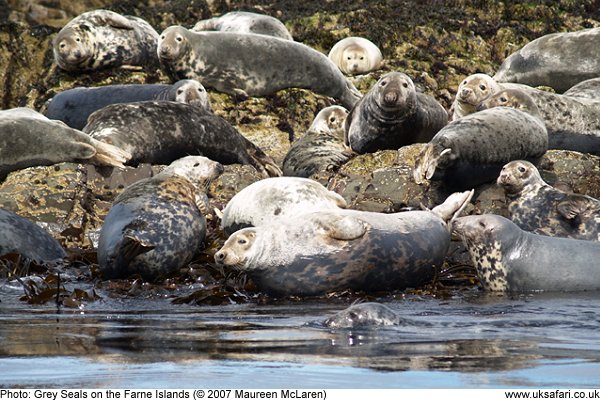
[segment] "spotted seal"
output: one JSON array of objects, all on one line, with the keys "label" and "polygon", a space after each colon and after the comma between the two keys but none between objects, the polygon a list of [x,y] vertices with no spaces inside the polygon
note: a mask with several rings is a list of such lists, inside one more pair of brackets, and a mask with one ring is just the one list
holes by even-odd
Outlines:
[{"label": "spotted seal", "polygon": [[63,121],[72,128],[81,129],[86,125],[88,117],[95,111],[112,104],[156,100],[164,100],[191,103],[199,102],[200,106],[208,110],[212,110],[210,106],[209,99],[205,89],[197,80],[181,80],[173,84],[136,84],[110,85],[99,87],[78,87],[64,91],[54,96],[49,103],[46,113],[47,118]]},{"label": "spotted seal", "polygon": [[196,32],[205,31],[215,31],[244,33],[261,34],[276,37],[287,40],[293,40],[292,36],[284,24],[279,20],[272,16],[242,11],[232,11],[217,17],[199,21],[191,30]]},{"label": "spotted seal", "polygon": [[103,279],[124,278],[137,274],[148,280],[155,280],[173,273],[190,262],[202,247],[206,233],[206,196],[202,191],[209,183],[223,172],[223,166],[205,157],[197,156],[189,156],[175,161],[157,175],[139,181],[127,187],[114,201],[104,221],[100,234],[98,246],[98,260]]},{"label": "spotted seal", "polygon": [[217,264],[235,267],[247,272],[261,291],[277,296],[297,295],[302,296],[320,295],[330,292],[349,289],[373,292],[417,287],[431,280],[437,267],[443,263],[450,243],[450,233],[446,222],[459,213],[472,196],[473,191],[453,194],[441,205],[430,211],[411,211],[392,214],[385,214],[353,210],[334,209],[309,212],[285,219],[281,219],[253,228],[245,228],[232,234],[215,256]]},{"label": "spotted seal", "polygon": [[388,326],[399,325],[404,321],[390,308],[383,304],[371,302],[354,304],[330,317],[323,322],[324,326],[335,329],[354,328],[381,326]]},{"label": "spotted seal", "polygon": [[486,98],[503,89],[489,74],[477,73],[467,77],[460,83],[453,103],[451,107],[451,120],[455,120],[464,116],[475,112],[478,105]]},{"label": "spotted seal", "polygon": [[129,163],[135,165],[142,162],[154,164],[167,164],[185,155],[202,155],[225,164],[239,163],[251,165],[264,175],[281,175],[281,171],[275,162],[259,148],[240,134],[234,127],[221,117],[209,112],[197,104],[189,104],[167,101],[147,101],[140,102],[109,105],[91,114],[83,130],[97,140],[113,144],[131,153],[132,157]]},{"label": "spotted seal", "polygon": [[598,78],[594,78],[583,81],[573,86],[563,93],[567,96],[579,98],[583,98],[595,100],[600,100],[600,77]]},{"label": "spotted seal", "polygon": [[64,70],[72,72],[79,72],[126,65],[149,67],[158,67],[156,48],[158,41],[158,34],[147,22],[140,18],[132,16],[124,16],[108,10],[94,10],[82,14],[72,20],[61,29],[53,41],[53,49],[54,59],[57,65]]},{"label": "spotted seal", "polygon": [[510,162],[504,166],[496,182],[504,189],[508,201],[508,209],[511,220],[524,230],[551,236],[568,237],[578,239],[600,241],[600,201],[589,196],[564,192],[554,188],[545,182],[534,165],[526,161],[519,160]]},{"label": "spotted seal", "polygon": [[224,209],[221,226],[225,233],[230,234],[244,227],[259,226],[276,219],[286,219],[304,212],[325,209],[338,209],[347,207],[345,200],[338,194],[328,190],[321,184],[310,179],[297,177],[278,177],[257,181],[238,192],[228,203]]},{"label": "spotted seal", "polygon": [[597,264],[600,257],[600,246],[597,242],[539,235],[524,231],[508,219],[497,215],[488,214],[484,215],[462,217],[455,220],[453,226],[454,232],[459,235],[467,248],[475,265],[481,284],[485,290],[510,292],[533,291],[579,291],[600,289],[600,270]]},{"label": "spotted seal", "polygon": [[305,135],[292,144],[282,163],[283,175],[288,176],[308,177],[318,171],[335,169],[350,159],[352,153],[344,144],[344,123],[348,112],[345,108],[338,106],[331,106],[323,109],[319,112]]},{"label": "spotted seal", "polygon": [[600,39],[600,28],[593,28],[572,32],[564,32],[545,35],[530,42],[522,48],[505,59],[494,76],[495,80],[499,82],[511,82],[520,83],[532,86],[548,86],[554,88],[557,92],[561,93],[582,81],[600,76],[600,59],[596,56],[597,50],[597,44]]},{"label": "spotted seal", "polygon": [[170,26],[160,36],[158,47],[158,55],[169,74],[176,79],[197,79],[206,86],[231,95],[250,96],[265,96],[287,88],[303,88],[340,100],[343,106],[350,108],[360,99],[361,94],[353,85],[325,55],[301,43],[263,35],[233,33],[229,32],[192,32],[180,26]]},{"label": "spotted seal", "polygon": [[95,164],[121,167],[132,156],[128,152],[112,145],[91,138],[83,132],[69,127],[59,121],[51,120],[33,110],[21,109],[5,110],[0,113],[0,180],[4,179],[9,172],[34,166],[45,166],[63,162],[90,162]]},{"label": "spotted seal", "polygon": [[43,229],[35,223],[4,209],[0,209],[0,257],[10,253],[17,253],[27,260],[34,260],[39,262],[52,261],[66,257],[66,253],[59,243]]},{"label": "spotted seal", "polygon": [[396,149],[409,144],[428,141],[448,122],[448,116],[445,110],[433,97],[417,92],[412,79],[404,73],[396,72],[390,72],[380,78],[350,112],[345,122],[345,142],[356,152],[361,154],[384,149]]},{"label": "spotted seal", "polygon": [[329,52],[328,57],[342,72],[348,75],[353,75],[364,74],[379,69],[383,63],[383,57],[379,48],[372,42],[366,38],[358,37],[347,37],[337,42]]}]

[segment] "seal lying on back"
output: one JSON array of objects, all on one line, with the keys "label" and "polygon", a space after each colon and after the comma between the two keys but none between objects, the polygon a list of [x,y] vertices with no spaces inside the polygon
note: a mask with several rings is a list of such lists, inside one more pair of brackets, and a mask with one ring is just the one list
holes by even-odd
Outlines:
[{"label": "seal lying on back", "polygon": [[600,76],[600,60],[597,56],[597,44],[600,39],[600,27],[572,32],[565,32],[549,34],[541,37],[530,42],[518,51],[506,58],[493,78],[499,82],[510,82],[521,83],[532,86],[549,86],[561,93],[582,81]]},{"label": "seal lying on back", "polygon": [[142,162],[154,164],[167,164],[186,155],[203,155],[224,164],[238,163],[251,165],[264,175],[281,175],[281,171],[274,161],[259,148],[240,134],[237,130],[224,119],[196,105],[165,101],[149,101],[110,105],[92,114],[83,130],[95,139],[112,144],[124,149],[133,155],[129,163],[135,165]]},{"label": "seal lying on back", "polygon": [[55,63],[61,68],[67,71],[85,71],[127,65],[150,67],[158,66],[158,59],[156,53],[158,34],[147,22],[140,18],[131,16],[124,16],[108,10],[94,10],[82,14],[72,20],[58,33],[53,42],[53,48]]},{"label": "seal lying on back", "polygon": [[201,156],[189,156],[175,161],[160,173],[153,177],[141,180],[129,186],[115,199],[101,229],[98,246],[98,259],[101,273],[105,279],[124,278],[137,274],[148,280],[153,280],[176,272],[190,262],[202,247],[206,233],[207,198],[202,190],[214,179],[223,172],[223,165]]},{"label": "seal lying on back", "polygon": [[398,325],[402,323],[402,319],[391,309],[383,304],[371,302],[354,304],[324,321],[323,325],[330,328],[354,328],[378,326],[387,326]]},{"label": "seal lying on back", "polygon": [[453,194],[441,205],[430,211],[411,211],[393,214],[385,214],[352,210],[324,210],[305,213],[286,219],[281,218],[257,227],[239,230],[230,236],[221,249],[215,255],[215,260],[218,264],[237,267],[248,273],[260,290],[276,296],[298,295],[303,296],[320,295],[330,292],[349,289],[373,292],[417,287],[431,280],[437,267],[443,263],[450,243],[450,233],[446,222],[461,211],[472,196],[473,191]]},{"label": "seal lying on back", "polygon": [[318,171],[335,169],[350,159],[352,153],[344,144],[344,124],[348,111],[341,106],[331,106],[325,108],[318,113],[308,131],[302,138],[292,144],[282,163],[283,175],[288,176],[308,177]]},{"label": "seal lying on back", "polygon": [[221,16],[199,21],[191,30],[196,32],[203,31],[215,31],[244,33],[261,34],[276,37],[287,40],[293,40],[292,36],[283,23],[274,17],[250,12],[238,11],[232,11]]},{"label": "seal lying on back", "polygon": [[564,92],[564,95],[567,96],[579,98],[584,98],[594,100],[600,100],[600,78],[593,78],[581,82]]},{"label": "seal lying on back", "polygon": [[468,250],[475,265],[481,284],[485,290],[510,292],[529,291],[579,291],[600,289],[600,269],[597,264],[600,257],[600,244],[596,242],[564,238],[549,237],[524,231],[508,219],[497,215],[486,215],[461,217],[454,221],[453,229],[461,238]]},{"label": "seal lying on back", "polygon": [[448,122],[448,116],[445,110],[435,99],[430,96],[417,92],[413,82],[406,74],[398,72],[390,72],[379,79],[368,92],[349,113],[345,125],[346,132],[345,141],[353,150],[361,154],[384,149],[396,149],[409,144],[428,141]]},{"label": "seal lying on back", "polygon": [[453,103],[451,108],[452,120],[455,120],[464,116],[475,112],[478,105],[485,99],[491,95],[503,89],[493,78],[486,74],[480,73],[476,73],[465,78],[459,86]]},{"label": "seal lying on back", "polygon": [[600,241],[600,201],[589,196],[566,193],[547,184],[541,177],[536,167],[528,162],[519,160],[510,162],[504,166],[498,178],[497,182],[505,191],[508,201],[508,209],[511,220],[524,230],[544,235],[566,237],[577,239]]},{"label": "seal lying on back", "polygon": [[210,110],[209,99],[205,89],[197,80],[181,80],[172,85],[164,84],[143,84],[111,85],[99,87],[80,87],[67,90],[58,94],[51,99],[46,114],[48,118],[62,121],[72,128],[81,129],[86,125],[88,117],[95,111],[111,104],[156,100],[166,100],[194,104],[199,101],[201,107]]},{"label": "seal lying on back", "polygon": [[366,38],[358,37],[348,37],[339,41],[333,46],[327,57],[346,74],[353,75],[364,74],[378,69],[382,66],[383,58],[381,51],[375,44]]},{"label": "seal lying on back", "polygon": [[325,55],[303,44],[265,35],[245,34],[226,32],[192,32],[180,26],[171,26],[161,34],[158,46],[158,55],[170,75],[176,79],[197,79],[206,86],[232,95],[253,96],[263,96],[288,88],[302,88],[311,90],[317,93],[339,99],[344,107],[349,109],[360,99],[361,94],[353,85]]}]

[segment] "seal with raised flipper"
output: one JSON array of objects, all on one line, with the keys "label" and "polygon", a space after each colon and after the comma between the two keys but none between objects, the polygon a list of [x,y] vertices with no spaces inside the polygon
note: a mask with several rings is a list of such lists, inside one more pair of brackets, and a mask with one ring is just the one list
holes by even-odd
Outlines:
[{"label": "seal with raised flipper", "polygon": [[400,325],[403,321],[393,310],[384,304],[372,302],[366,302],[364,303],[354,304],[330,317],[323,322],[323,326],[336,329],[359,328],[381,326],[389,326]]},{"label": "seal with raised flipper", "polygon": [[251,12],[239,11],[232,11],[217,17],[199,21],[191,30],[196,32],[205,31],[215,31],[260,34],[276,37],[287,40],[293,40],[292,36],[284,24],[276,18],[268,15],[259,14]]},{"label": "seal with raised flipper", "polygon": [[329,59],[340,68],[341,71],[348,75],[353,75],[364,74],[379,69],[383,63],[383,57],[379,48],[371,41],[365,38],[359,37],[348,37],[339,41],[333,46],[328,55]]},{"label": "seal with raised flipper", "polygon": [[544,236],[521,230],[518,226],[508,219],[498,215],[487,214],[483,215],[462,217],[454,220],[453,231],[458,234],[467,248],[477,271],[481,285],[485,290],[505,292],[554,291],[564,292],[594,290],[600,290],[600,269],[597,264],[600,257],[600,244],[596,242],[566,238]]},{"label": "seal with raised flipper", "polygon": [[467,77],[460,83],[453,103],[451,107],[451,120],[455,120],[464,116],[475,112],[478,105],[485,99],[491,95],[503,89],[491,76],[481,73],[476,73]]}]

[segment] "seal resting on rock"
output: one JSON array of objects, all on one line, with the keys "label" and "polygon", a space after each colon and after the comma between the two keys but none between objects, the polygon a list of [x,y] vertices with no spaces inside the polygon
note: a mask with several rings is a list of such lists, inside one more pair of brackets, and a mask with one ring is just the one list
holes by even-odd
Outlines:
[{"label": "seal resting on rock", "polygon": [[464,116],[475,112],[478,105],[486,98],[503,89],[493,78],[486,74],[480,73],[476,73],[464,79],[459,86],[453,103],[451,108],[452,120],[455,120]]},{"label": "seal resting on rock", "polygon": [[156,100],[163,100],[194,104],[198,102],[201,107],[212,111],[205,88],[196,80],[181,80],[173,84],[139,84],[111,85],[99,87],[78,87],[61,92],[52,98],[48,106],[46,114],[48,118],[62,121],[72,128],[81,129],[87,124],[88,117],[95,111],[112,104]]},{"label": "seal resting on rock", "polygon": [[600,289],[600,269],[597,264],[600,257],[600,244],[596,242],[539,235],[524,231],[508,219],[497,215],[488,214],[484,215],[462,217],[455,220],[453,226],[454,231],[460,236],[470,254],[477,271],[481,284],[485,290],[508,292],[539,291],[579,291]]},{"label": "seal resting on rock", "polygon": [[600,39],[600,27],[572,32],[562,32],[545,35],[528,43],[522,48],[505,59],[493,78],[498,82],[511,82],[520,83],[532,86],[548,86],[554,88],[557,92],[561,93],[582,81],[600,76],[600,59],[597,55],[597,44]]},{"label": "seal resting on rock", "polygon": [[344,145],[344,124],[348,112],[345,108],[338,106],[331,106],[323,109],[318,113],[308,131],[302,138],[292,144],[282,163],[283,175],[288,176],[308,177],[318,171],[335,169],[350,159],[352,152]]},{"label": "seal resting on rock", "polygon": [[508,210],[512,221],[524,230],[544,235],[566,237],[577,239],[600,241],[600,200],[585,195],[566,193],[547,184],[542,178],[534,165],[526,161],[519,160],[510,162],[504,166],[498,178],[497,182],[504,190],[508,200]]},{"label": "seal resting on rock", "polygon": [[205,31],[214,31],[243,33],[259,34],[277,37],[287,40],[293,40],[292,36],[282,22],[276,18],[266,15],[249,12],[239,11],[232,11],[217,17],[199,21],[191,30],[196,32]]},{"label": "seal resting on rock", "polygon": [[224,164],[237,163],[251,165],[265,176],[271,175],[280,176],[281,171],[275,162],[259,148],[240,134],[233,126],[220,116],[215,115],[196,104],[187,104],[168,101],[148,101],[110,105],[95,112],[88,118],[88,123],[83,130],[95,139],[115,145],[133,154],[129,164],[135,165],[139,163],[166,164],[187,155],[203,155]]},{"label": "seal resting on rock", "polygon": [[265,35],[245,34],[226,32],[192,32],[180,26],[171,26],[161,34],[158,46],[158,54],[163,65],[173,79],[196,79],[206,86],[231,95],[247,96],[265,96],[286,88],[303,88],[340,100],[343,106],[349,109],[360,99],[361,94],[354,86],[325,55],[303,44]]},{"label": "seal resting on rock", "polygon": [[383,58],[381,51],[375,44],[366,38],[358,37],[347,37],[337,42],[329,52],[328,57],[342,72],[348,75],[353,75],[364,74],[378,69],[382,66]]},{"label": "seal resting on rock", "polygon": [[114,201],[101,229],[98,246],[98,260],[103,279],[124,278],[138,274],[146,280],[154,280],[176,272],[190,262],[202,247],[206,233],[207,198],[203,190],[209,183],[223,172],[223,165],[201,156],[188,156],[173,162],[164,170],[153,177],[141,180],[127,187]]},{"label": "seal resting on rock", "polygon": [[371,302],[355,304],[337,313],[323,322],[324,326],[337,329],[369,327],[376,326],[387,326],[400,325],[402,320],[393,310],[383,304]]},{"label": "seal resting on rock", "polygon": [[600,77],[586,80],[581,82],[564,92],[564,95],[572,97],[583,98],[594,100],[600,100]]},{"label": "seal resting on rock", "polygon": [[53,42],[54,59],[57,65],[64,70],[74,72],[79,72],[126,65],[149,67],[158,67],[158,61],[156,50],[158,39],[158,34],[147,22],[140,18],[131,16],[124,16],[108,10],[94,10],[82,14],[72,20],[60,30]]},{"label": "seal resting on rock", "polygon": [[330,292],[349,289],[373,292],[417,287],[431,280],[437,267],[443,263],[450,243],[450,235],[447,222],[460,212],[472,197],[473,191],[453,194],[441,205],[430,211],[411,211],[392,214],[385,214],[352,210],[331,209],[304,213],[285,219],[281,218],[257,227],[239,230],[230,236],[221,249],[215,255],[215,261],[221,265],[236,267],[248,273],[260,290],[275,296],[301,296],[322,295]]},{"label": "seal resting on rock", "polygon": [[413,82],[406,74],[398,72],[390,72],[381,77],[349,113],[345,125],[345,143],[359,154],[373,152],[384,149],[396,149],[409,144],[429,141],[448,121],[448,115],[444,109],[433,97],[417,92]]},{"label": "seal resting on rock", "polygon": [[308,211],[345,208],[347,205],[344,199],[338,194],[328,190],[321,184],[310,179],[297,177],[278,177],[257,181],[238,192],[228,203],[223,211],[222,222],[221,226],[225,233],[230,234],[244,227],[259,226],[277,219],[286,219]]}]

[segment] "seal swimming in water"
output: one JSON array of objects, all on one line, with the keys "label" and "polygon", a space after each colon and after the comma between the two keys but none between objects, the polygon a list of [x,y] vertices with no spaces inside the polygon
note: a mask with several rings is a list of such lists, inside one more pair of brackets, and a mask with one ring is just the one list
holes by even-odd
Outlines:
[{"label": "seal swimming in water", "polygon": [[350,108],[360,99],[361,94],[354,86],[325,55],[301,43],[263,35],[234,33],[230,32],[192,32],[180,26],[171,26],[161,33],[158,46],[158,55],[167,71],[175,79],[196,79],[206,86],[231,95],[252,96],[265,96],[286,88],[303,88],[340,100],[343,106]]},{"label": "seal swimming in water", "polygon": [[510,162],[504,166],[496,182],[504,189],[508,201],[508,210],[512,221],[524,230],[544,235],[566,237],[577,239],[600,241],[600,201],[589,196],[567,193],[554,188],[545,182],[534,165],[526,161],[519,160]]},{"label": "seal swimming in water", "polygon": [[54,59],[57,65],[64,70],[72,72],[78,72],[125,65],[152,67],[159,66],[156,51],[158,40],[158,34],[147,22],[140,18],[131,16],[124,16],[108,10],[94,10],[82,14],[72,20],[63,27],[53,41],[53,49]]},{"label": "seal swimming in water", "polygon": [[59,243],[43,229],[35,223],[9,211],[0,208],[0,256],[12,253],[17,253],[27,260],[34,260],[38,262],[51,261],[66,258],[66,253]]},{"label": "seal swimming in water", "polygon": [[113,85],[98,87],[78,87],[64,91],[54,96],[49,103],[46,113],[47,118],[64,121],[71,128],[82,129],[87,123],[88,117],[95,111],[112,104],[156,100],[166,100],[193,104],[198,101],[201,107],[211,110],[208,96],[205,89],[197,80],[181,80],[173,84],[135,84]]},{"label": "seal swimming in water", "polygon": [[477,73],[469,76],[462,81],[459,86],[453,103],[451,107],[452,121],[475,112],[478,105],[486,98],[503,89],[493,78],[486,74],[481,73]]},{"label": "seal swimming in water", "polygon": [[352,210],[324,210],[305,213],[285,219],[280,218],[269,223],[253,228],[245,228],[232,234],[215,256],[215,261],[221,265],[236,267],[248,273],[260,290],[276,296],[312,296],[340,290],[358,290],[373,292],[417,287],[431,280],[437,267],[443,263],[450,243],[450,235],[447,223],[464,208],[472,196],[472,192],[454,193],[441,205],[430,211],[410,211],[392,214],[385,214]]},{"label": "seal swimming in water", "polygon": [[82,130],[98,140],[113,144],[133,154],[129,164],[135,165],[142,162],[154,164],[167,164],[186,155],[203,155],[224,164],[238,163],[251,165],[265,176],[271,175],[280,176],[281,171],[275,162],[259,148],[239,133],[234,127],[221,117],[209,112],[198,105],[164,101],[147,101],[140,102],[109,105],[93,113],[88,119],[88,123]]},{"label": "seal swimming in water", "polygon": [[597,44],[600,39],[600,28],[592,28],[573,32],[564,32],[549,34],[536,39],[528,43],[519,50],[506,58],[494,76],[496,82],[511,82],[520,83],[532,86],[548,86],[554,88],[557,92],[561,93],[582,81],[600,76],[600,60],[597,56]]},{"label": "seal swimming in water", "polygon": [[323,109],[319,112],[305,135],[292,144],[282,163],[283,175],[288,176],[308,177],[321,170],[328,170],[338,167],[350,159],[352,152],[344,144],[344,124],[348,112],[345,108],[338,106],[331,106]]},{"label": "seal swimming in water", "polygon": [[347,207],[346,201],[338,194],[328,190],[321,184],[311,179],[296,177],[278,177],[257,181],[238,192],[228,203],[224,209],[221,226],[225,233],[230,234],[245,227],[259,226],[276,219],[287,219],[303,212],[327,209],[338,209]]},{"label": "seal swimming in water", "polygon": [[214,31],[242,33],[261,34],[276,37],[287,40],[293,40],[292,36],[282,22],[276,18],[271,16],[249,12],[239,11],[232,11],[217,17],[199,21],[191,30],[196,32],[205,31]]},{"label": "seal swimming in water", "polygon": [[403,321],[394,311],[387,306],[379,303],[369,302],[352,305],[324,321],[323,325],[327,327],[337,329],[366,327],[379,326],[387,326],[400,325]]},{"label": "seal swimming in water", "polygon": [[597,264],[600,257],[600,244],[596,242],[539,235],[524,231],[508,219],[497,215],[488,214],[484,215],[462,217],[455,220],[453,226],[454,231],[459,235],[467,248],[475,265],[481,284],[485,290],[509,292],[536,291],[579,291],[600,289],[600,269]]},{"label": "seal swimming in water", "polygon": [[98,246],[98,260],[103,279],[124,278],[138,273],[147,280],[154,280],[173,273],[190,262],[202,247],[206,233],[207,197],[202,191],[209,183],[223,172],[223,166],[205,157],[197,156],[189,156],[175,161],[154,177],[143,179],[125,188],[114,201],[101,229]]},{"label": "seal swimming in water", "polygon": [[328,57],[342,72],[348,75],[353,75],[364,74],[378,69],[382,66],[383,58],[381,51],[375,44],[366,38],[358,37],[347,37],[337,42],[329,52]]},{"label": "seal swimming in water", "polygon": [[574,97],[579,98],[584,98],[594,100],[600,100],[600,78],[593,78],[581,82],[575,85],[563,93],[566,96]]},{"label": "seal swimming in water", "polygon": [[361,154],[384,149],[396,149],[409,144],[429,141],[448,121],[448,116],[445,110],[433,97],[417,92],[413,82],[406,74],[398,72],[390,72],[380,78],[350,112],[345,122],[345,143],[351,147],[353,151]]}]

